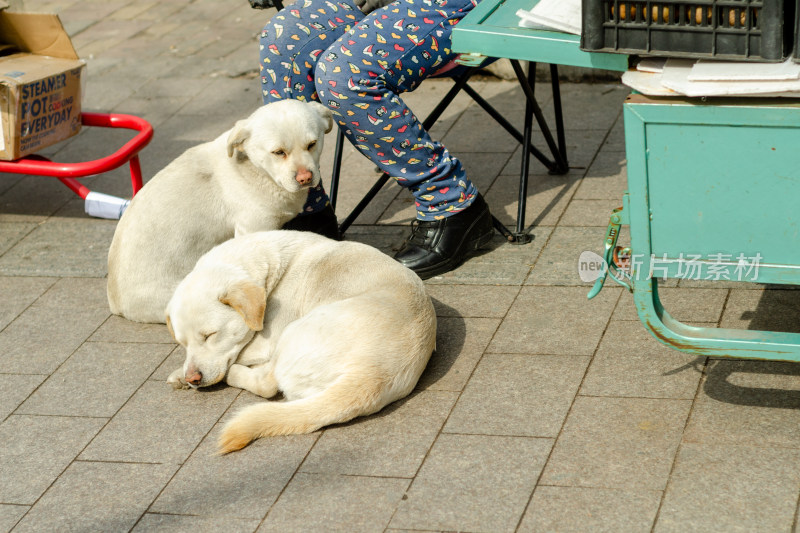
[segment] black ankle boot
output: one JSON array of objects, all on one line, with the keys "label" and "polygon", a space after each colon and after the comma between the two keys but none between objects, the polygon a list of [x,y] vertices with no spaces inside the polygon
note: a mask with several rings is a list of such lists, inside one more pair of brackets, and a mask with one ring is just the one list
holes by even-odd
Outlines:
[{"label": "black ankle boot", "polygon": [[283,229],[302,231],[310,231],[338,241],[342,240],[338,227],[338,222],[332,207],[329,203],[323,210],[314,213],[298,215],[283,226]]},{"label": "black ankle boot", "polygon": [[440,220],[426,221],[415,220],[412,224],[412,233],[401,249],[393,256],[399,262],[417,273],[423,280],[452,270],[460,265],[467,257],[490,241],[494,230],[489,207],[479,193],[473,203],[462,212]]}]

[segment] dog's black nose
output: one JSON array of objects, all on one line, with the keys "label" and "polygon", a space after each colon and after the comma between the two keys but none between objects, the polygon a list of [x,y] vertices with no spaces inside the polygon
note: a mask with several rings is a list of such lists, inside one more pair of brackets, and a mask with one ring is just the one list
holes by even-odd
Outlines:
[{"label": "dog's black nose", "polygon": [[188,375],[186,376],[186,380],[190,385],[199,386],[202,380],[202,375],[199,371],[195,371],[192,375]]}]

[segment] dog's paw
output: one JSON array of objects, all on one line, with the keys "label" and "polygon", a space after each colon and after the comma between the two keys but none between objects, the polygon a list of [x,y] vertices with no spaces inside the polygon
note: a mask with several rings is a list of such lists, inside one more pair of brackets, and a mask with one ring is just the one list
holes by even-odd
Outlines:
[{"label": "dog's paw", "polygon": [[278,391],[277,383],[270,369],[263,366],[259,366],[251,368],[238,364],[233,364],[228,371],[226,378],[226,383],[230,386],[243,389],[265,398],[270,398],[276,395]]},{"label": "dog's paw", "polygon": [[225,377],[226,384],[235,388],[246,389],[250,386],[250,378],[252,373],[251,369],[243,365],[234,363],[229,369]]},{"label": "dog's paw", "polygon": [[182,389],[186,389],[190,388],[189,384],[185,381],[183,368],[179,368],[172,373],[167,379],[167,383],[171,385],[175,390]]}]

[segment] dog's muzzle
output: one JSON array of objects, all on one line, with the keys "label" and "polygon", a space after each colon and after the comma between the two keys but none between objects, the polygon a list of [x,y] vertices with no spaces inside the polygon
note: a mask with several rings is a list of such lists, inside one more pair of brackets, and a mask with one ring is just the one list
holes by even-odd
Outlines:
[{"label": "dog's muzzle", "polygon": [[308,169],[302,168],[297,171],[295,175],[295,181],[303,187],[309,187],[313,186],[313,182],[315,177],[313,173]]},{"label": "dog's muzzle", "polygon": [[185,374],[185,380],[189,386],[195,389],[199,387],[202,381],[203,376],[201,372],[194,367],[190,367]]}]

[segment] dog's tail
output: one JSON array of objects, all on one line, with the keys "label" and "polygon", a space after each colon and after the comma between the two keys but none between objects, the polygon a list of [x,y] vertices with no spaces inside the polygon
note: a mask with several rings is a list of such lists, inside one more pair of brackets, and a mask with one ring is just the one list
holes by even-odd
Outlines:
[{"label": "dog's tail", "polygon": [[241,449],[257,438],[270,436],[309,433],[328,425],[346,422],[356,417],[376,412],[389,402],[383,397],[387,384],[385,380],[347,375],[341,377],[325,390],[303,399],[285,402],[270,401],[248,406],[241,410],[223,429],[218,442],[220,455]]}]

